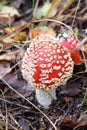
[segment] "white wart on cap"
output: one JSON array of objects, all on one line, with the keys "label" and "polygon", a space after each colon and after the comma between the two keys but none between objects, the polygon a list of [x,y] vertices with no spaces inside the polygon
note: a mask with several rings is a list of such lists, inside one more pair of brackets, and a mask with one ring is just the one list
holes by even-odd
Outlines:
[{"label": "white wart on cap", "polygon": [[25,53],[25,55],[23,59],[22,68],[22,73],[25,80],[26,80],[32,85],[37,88],[45,90],[53,89],[57,87],[57,86],[64,85],[68,79],[72,76],[73,70],[73,62],[70,53],[65,50],[62,46],[62,45],[58,43],[58,41],[54,38],[50,36],[44,35],[42,35],[33,39],[30,46]]}]

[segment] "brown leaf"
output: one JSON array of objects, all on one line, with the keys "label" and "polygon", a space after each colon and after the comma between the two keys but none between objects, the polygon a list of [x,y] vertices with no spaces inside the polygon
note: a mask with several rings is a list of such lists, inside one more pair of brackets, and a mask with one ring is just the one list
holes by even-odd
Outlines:
[{"label": "brown leaf", "polygon": [[68,97],[64,97],[65,101],[67,102],[71,102],[73,99],[74,98]]},{"label": "brown leaf", "polygon": [[26,24],[26,21],[22,20],[20,20],[11,27],[7,27],[3,30],[5,30],[5,33],[9,34],[13,32],[14,31],[15,31],[19,28],[20,28]]},{"label": "brown leaf", "polygon": [[0,11],[0,22],[2,22],[6,24],[11,24],[14,20],[15,16],[18,17],[20,17],[20,15],[18,11],[13,7],[7,6],[3,6],[1,10]]},{"label": "brown leaf", "polygon": [[14,0],[12,2],[11,0],[10,6],[17,8],[21,8],[19,7],[25,2],[22,0],[16,0],[18,1]]},{"label": "brown leaf", "polygon": [[24,51],[20,49],[15,51],[7,53],[6,53],[0,56],[0,60],[5,60],[10,61],[14,59],[14,60],[18,60],[16,59],[20,60],[22,57],[23,59]]},{"label": "brown leaf", "polygon": [[87,13],[86,13],[83,15],[83,19],[86,20],[87,20]]},{"label": "brown leaf", "polygon": [[14,36],[13,40],[16,41],[24,40],[26,36],[26,32],[19,32],[21,33],[17,33],[15,37]]},{"label": "brown leaf", "polygon": [[80,85],[78,84],[74,83],[76,84],[72,83],[74,84],[70,84],[69,86],[63,87],[62,92],[61,90],[60,94],[66,95],[71,97],[74,96],[78,95],[81,91],[78,86]]},{"label": "brown leaf", "polygon": [[9,43],[10,44],[4,44],[3,42],[3,50],[1,51],[6,50],[7,50],[11,48],[12,46],[13,48],[13,45]]},{"label": "brown leaf", "polygon": [[12,39],[14,38],[9,37],[7,37],[2,40],[4,43],[11,43],[16,42]]},{"label": "brown leaf", "polygon": [[85,113],[81,113],[81,114],[78,120],[77,119],[78,123],[78,126],[75,128],[80,127],[85,127],[83,126],[87,127],[87,114]]},{"label": "brown leaf", "polygon": [[35,38],[37,36],[41,35],[42,34],[46,34],[52,36],[54,36],[55,38],[56,34],[55,32],[52,28],[48,28],[47,26],[47,29],[42,26],[43,27],[39,26],[37,28],[31,29],[30,30],[30,34],[29,35],[30,39]]},{"label": "brown leaf", "polygon": [[0,53],[3,49],[3,45],[4,44],[0,43]]},{"label": "brown leaf", "polygon": [[82,47],[82,49],[86,54],[87,52],[87,43],[83,45],[85,46]]},{"label": "brown leaf", "polygon": [[1,16],[0,17],[0,22],[4,23],[5,24],[11,25],[13,23],[14,19],[14,17],[9,18],[11,17],[7,18],[5,18]]},{"label": "brown leaf", "polygon": [[65,116],[65,117],[62,123],[64,123],[61,125],[67,126],[71,128],[73,128],[78,125],[77,121],[69,115]]},{"label": "brown leaf", "polygon": [[0,11],[0,15],[3,15],[3,17],[8,18],[10,17],[8,16],[13,17],[15,16],[20,17],[20,15],[18,11],[13,7],[9,6],[3,6],[1,10]]},{"label": "brown leaf", "polygon": [[24,118],[21,118],[21,120],[20,118],[18,122],[19,124],[22,128],[24,130],[30,130],[29,124],[27,123],[26,122]]},{"label": "brown leaf", "polygon": [[1,77],[7,73],[11,71],[10,68],[10,63],[7,61],[0,61],[0,77]]},{"label": "brown leaf", "polygon": [[81,113],[80,117],[77,119],[73,116],[69,115],[68,113],[67,117],[66,115],[62,123],[63,126],[65,126],[76,129],[82,127],[87,127],[87,114],[85,113]]},{"label": "brown leaf", "polygon": [[24,40],[26,37],[26,32],[22,32],[18,33],[15,33],[17,34],[13,37],[7,37],[2,40],[4,43],[13,43],[17,41]]},{"label": "brown leaf", "polygon": [[[24,79],[24,81],[21,75],[19,77],[18,74],[15,74],[15,73],[9,73],[9,74],[7,74],[6,76],[4,76],[5,81],[7,81],[9,85],[11,85],[11,87],[12,87],[18,91],[19,92],[24,96],[26,97],[26,96],[29,96],[31,93],[32,92],[33,88],[30,86],[28,86]],[[15,97],[19,98],[20,96],[13,92],[12,94]],[[20,78],[19,78],[20,77]]]},{"label": "brown leaf", "polygon": [[[51,3],[47,1],[48,2],[45,2],[43,6],[38,8],[35,13],[34,15],[36,19],[37,17],[38,19],[42,17],[46,16],[47,12],[48,12],[52,5],[52,3]],[[54,7],[49,16],[49,18],[50,18],[54,16],[55,15],[57,11],[57,7],[55,5],[55,9]]]}]

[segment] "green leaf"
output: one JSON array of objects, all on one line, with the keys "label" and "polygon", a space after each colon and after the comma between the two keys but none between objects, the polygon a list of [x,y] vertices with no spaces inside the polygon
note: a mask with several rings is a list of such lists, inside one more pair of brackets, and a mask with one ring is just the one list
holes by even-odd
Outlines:
[{"label": "green leaf", "polygon": [[0,4],[0,11],[3,9],[4,5],[2,4]]},{"label": "green leaf", "polygon": [[47,31],[48,31],[48,27],[44,25],[40,25],[40,26],[35,27],[35,29],[43,29]]}]

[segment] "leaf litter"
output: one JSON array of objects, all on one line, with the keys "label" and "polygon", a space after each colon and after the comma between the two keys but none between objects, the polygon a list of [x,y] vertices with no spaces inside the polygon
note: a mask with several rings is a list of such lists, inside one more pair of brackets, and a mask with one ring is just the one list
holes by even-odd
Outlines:
[{"label": "leaf litter", "polygon": [[[87,128],[87,76],[86,67],[83,61],[87,62],[87,40],[81,49],[84,54],[82,57],[82,63],[74,66],[74,72],[73,77],[69,80],[65,86],[61,86],[56,89],[57,100],[53,101],[49,108],[47,109],[42,108],[38,103],[35,96],[35,91],[33,87],[27,84],[27,83],[23,78],[21,72],[21,61],[25,52],[26,48],[30,45],[30,41],[32,37],[38,35],[39,31],[41,25],[45,25],[50,28],[53,28],[48,32],[44,32],[45,33],[49,33],[54,36],[61,32],[62,27],[59,23],[57,26],[54,22],[41,22],[35,23],[31,22],[32,18],[32,13],[30,13],[30,10],[37,10],[34,14],[33,19],[36,20],[37,16],[40,18],[50,18],[54,19],[59,20],[64,23],[71,26],[71,24],[74,19],[75,13],[78,3],[78,1],[73,0],[70,2],[67,0],[61,1],[63,0],[53,1],[44,1],[37,0],[37,7],[35,2],[34,4],[35,6],[32,5],[32,1],[25,0],[25,1],[21,0],[19,1],[15,0],[5,3],[5,6],[1,1],[0,4],[4,6],[2,6],[2,10],[0,13],[0,70],[0,98],[1,102],[0,103],[0,129],[2,130],[8,128],[8,130],[57,130],[86,130]],[[78,36],[81,42],[86,36],[85,31],[87,28],[86,10],[86,6],[87,2],[86,1],[80,1],[79,8],[76,15],[74,23],[73,28],[78,30]],[[9,89],[7,83],[3,82],[4,80],[14,89],[18,92],[22,94],[23,98],[19,95],[10,89]],[[26,98],[31,102],[38,107],[37,109],[31,104],[24,99]],[[6,8],[9,8],[11,14],[8,13]],[[45,117],[41,112],[42,111],[46,115]],[[50,7],[45,11],[44,8],[48,8],[46,7]],[[41,32],[44,33],[42,28]],[[14,8],[14,14],[12,11]],[[53,122],[48,121],[49,119]],[[22,20],[24,22],[19,22]],[[38,111],[39,108],[41,111]],[[8,120],[8,123],[5,122]],[[39,15],[37,15],[38,13],[39,11]],[[50,12],[53,11],[54,13]],[[20,14],[19,11],[17,11],[20,10]],[[37,30],[34,29],[37,28]],[[17,4],[18,1],[18,6]],[[24,15],[25,12],[25,17]],[[7,112],[7,117],[6,115]]]}]

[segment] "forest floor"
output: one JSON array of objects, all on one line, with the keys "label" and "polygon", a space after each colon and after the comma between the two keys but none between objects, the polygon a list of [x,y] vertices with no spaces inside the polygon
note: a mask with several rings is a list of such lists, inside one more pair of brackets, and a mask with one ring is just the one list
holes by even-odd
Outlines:
[{"label": "forest floor", "polygon": [[[2,0],[0,3],[0,130],[87,130],[87,64],[87,23],[87,0],[42,0],[44,1],[39,0],[33,1],[35,0]],[[23,78],[21,72],[21,65],[23,56],[26,49],[30,44],[31,39],[37,35],[39,31],[38,28],[36,32],[33,28],[35,27],[41,27],[45,28],[45,26],[53,29],[48,32],[57,36],[60,33],[66,31],[68,32],[66,24],[70,27],[77,36],[80,42],[81,42],[85,39],[84,45],[80,48],[81,54],[81,62],[74,65],[74,70],[72,78],[63,86],[59,86],[56,90],[57,99],[53,101],[49,108],[45,109],[41,106],[39,104],[36,99],[35,94],[35,90],[31,88]],[[56,21],[62,21],[60,23]]]}]

